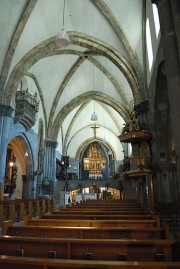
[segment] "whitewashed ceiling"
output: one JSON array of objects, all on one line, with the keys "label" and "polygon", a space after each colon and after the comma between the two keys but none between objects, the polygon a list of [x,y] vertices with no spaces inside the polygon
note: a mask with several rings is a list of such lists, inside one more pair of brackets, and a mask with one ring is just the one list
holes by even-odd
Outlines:
[{"label": "whitewashed ceiling", "polygon": [[37,90],[42,103],[42,110],[47,139],[59,142],[58,150],[65,155],[75,156],[80,146],[94,140],[92,127],[95,123],[91,121],[91,114],[95,111],[98,116],[97,127],[96,139],[101,142],[105,138],[109,146],[115,153],[117,159],[123,159],[122,146],[118,138],[121,132],[124,123],[128,118],[133,105],[139,103],[145,95],[144,89],[143,31],[143,0],[65,0],[64,26],[70,37],[70,45],[65,48],[58,48],[54,41],[56,34],[62,29],[64,0],[0,0],[0,72],[5,81],[5,87],[4,104],[11,104],[12,93],[17,89],[23,77],[27,80],[28,88],[35,86]]}]

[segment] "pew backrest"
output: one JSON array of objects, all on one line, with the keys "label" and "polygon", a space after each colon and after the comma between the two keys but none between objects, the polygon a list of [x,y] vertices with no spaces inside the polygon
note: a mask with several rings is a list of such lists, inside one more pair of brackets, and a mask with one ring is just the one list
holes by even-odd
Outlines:
[{"label": "pew backrest", "polygon": [[29,216],[25,216],[24,220],[24,224],[26,225],[33,226],[53,226],[60,227],[64,226],[75,227],[137,227],[141,228],[154,227],[160,228],[160,223],[159,218],[144,220],[141,219],[137,220],[87,220],[82,220],[74,219],[76,220],[54,219],[33,219]]},{"label": "pew backrest", "polygon": [[95,260],[109,260],[114,261],[118,259],[118,255],[125,255],[128,261],[154,261],[157,254],[163,255],[165,261],[172,261],[172,249],[175,244],[175,240],[139,240],[125,239],[121,240],[115,239],[83,239],[61,238],[63,239],[55,238],[40,238],[32,237],[4,236],[0,236],[0,255],[20,255],[28,257],[41,257],[45,258],[49,255],[54,255],[54,258],[75,259],[85,259],[86,255],[91,257]]},{"label": "pew backrest", "polygon": [[80,260],[58,259],[39,258],[23,257],[19,257],[0,255],[0,267],[2,268],[13,269],[18,267],[18,269],[22,269],[26,268],[31,269],[65,269],[69,268],[73,269],[82,268],[87,268],[87,269],[91,268],[98,269],[98,268],[105,269],[130,269],[128,268],[135,269],[179,269],[180,267],[180,262],[131,262],[109,261],[99,261],[87,260]]},{"label": "pew backrest", "polygon": [[101,215],[95,214],[79,214],[78,216],[78,213],[72,214],[65,214],[61,213],[63,214],[41,214],[40,217],[42,219],[73,219],[90,220],[129,220],[139,220],[137,219],[144,220],[152,219],[155,217],[152,215],[148,215],[142,214],[138,215],[132,214],[133,215],[128,214],[124,215],[120,214],[105,214]]},{"label": "pew backrest", "polygon": [[32,227],[21,225],[12,225],[11,221],[7,222],[7,221],[3,223],[2,235],[18,236],[35,237],[61,238],[65,238],[98,239],[157,239],[169,239],[169,232],[168,225],[164,225],[160,228],[136,228],[114,227],[60,227],[30,226]]}]

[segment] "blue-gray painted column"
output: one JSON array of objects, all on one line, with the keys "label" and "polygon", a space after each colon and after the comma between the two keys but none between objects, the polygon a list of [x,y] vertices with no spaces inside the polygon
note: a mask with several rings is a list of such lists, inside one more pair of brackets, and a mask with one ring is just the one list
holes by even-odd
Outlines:
[{"label": "blue-gray painted column", "polygon": [[[44,169],[44,175],[45,179],[47,179],[52,180],[52,184],[54,185],[54,181],[56,178],[56,148],[58,144],[58,143],[54,141],[50,141],[48,140],[46,141],[45,142],[45,152]],[[53,189],[53,186],[52,187]]]},{"label": "blue-gray painted column", "polygon": [[12,115],[13,109],[12,107],[4,105],[0,105],[0,196],[2,195],[3,191],[3,185],[5,172],[6,160],[7,145],[9,141],[8,140],[10,128],[10,123]]}]

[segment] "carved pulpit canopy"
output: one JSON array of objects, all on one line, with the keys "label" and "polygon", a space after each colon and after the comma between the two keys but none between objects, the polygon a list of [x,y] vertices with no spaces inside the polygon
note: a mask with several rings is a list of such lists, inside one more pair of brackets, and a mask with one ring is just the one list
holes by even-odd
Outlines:
[{"label": "carved pulpit canopy", "polygon": [[151,138],[151,134],[149,133],[145,124],[141,124],[137,117],[137,113],[136,111],[132,111],[130,114],[130,121],[126,123],[122,130],[122,132],[120,136],[119,137],[121,142],[136,142],[141,141],[148,140]]},{"label": "carved pulpit canopy", "polygon": [[39,108],[39,103],[37,100],[37,93],[36,93],[33,95],[28,92],[28,88],[27,90],[23,90],[19,91],[16,92],[16,97],[15,102],[16,100],[15,117],[15,122],[20,122],[26,129],[30,129],[35,123],[36,119],[36,113],[38,112]]}]

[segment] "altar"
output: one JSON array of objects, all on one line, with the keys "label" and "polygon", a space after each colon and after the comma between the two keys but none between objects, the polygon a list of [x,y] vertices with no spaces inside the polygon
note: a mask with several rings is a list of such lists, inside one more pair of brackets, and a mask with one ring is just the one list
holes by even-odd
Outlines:
[{"label": "altar", "polygon": [[75,201],[78,202],[79,202],[90,199],[93,200],[97,199],[97,193],[77,193],[76,196]]}]

